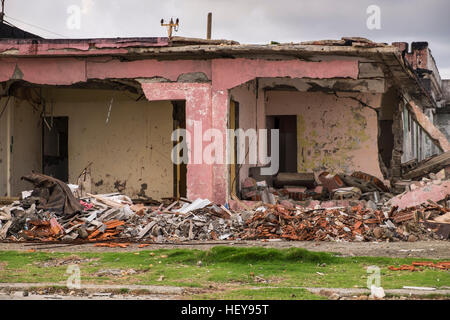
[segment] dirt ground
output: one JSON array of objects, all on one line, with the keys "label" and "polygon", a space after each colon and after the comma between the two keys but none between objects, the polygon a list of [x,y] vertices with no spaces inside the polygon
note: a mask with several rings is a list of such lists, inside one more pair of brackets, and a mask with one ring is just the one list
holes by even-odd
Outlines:
[{"label": "dirt ground", "polygon": [[338,253],[343,256],[374,256],[397,257],[411,257],[420,258],[443,259],[450,258],[450,241],[428,241],[406,242],[317,242],[277,241],[273,242],[257,241],[231,241],[203,242],[199,241],[180,244],[153,244],[143,248],[139,248],[137,243],[131,244],[126,248],[118,248],[96,247],[92,243],[75,245],[71,244],[22,243],[0,243],[0,250],[26,251],[32,249],[37,251],[52,252],[125,252],[145,250],[168,249],[178,248],[207,250],[218,245],[249,247],[256,246],[260,247],[283,248],[298,247],[313,251],[333,252]]}]

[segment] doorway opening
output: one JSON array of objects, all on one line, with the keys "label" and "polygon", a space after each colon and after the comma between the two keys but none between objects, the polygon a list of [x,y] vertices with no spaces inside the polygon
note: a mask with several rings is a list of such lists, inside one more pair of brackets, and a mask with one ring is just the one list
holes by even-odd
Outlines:
[{"label": "doorway opening", "polygon": [[[241,165],[237,164],[238,160],[239,146],[237,142],[238,138],[235,136],[233,141],[231,143],[230,147],[231,151],[231,155],[233,159],[232,163],[229,165],[230,187],[230,193],[238,195],[238,190],[240,190],[240,181],[239,176],[240,170],[240,166]],[[239,128],[239,103],[231,99],[230,104],[230,110],[229,114],[228,125],[229,129],[234,131]]]},{"label": "doorway opening", "polygon": [[266,117],[266,124],[269,136],[268,139],[268,150],[271,155],[270,134],[270,129],[279,129],[279,172],[297,172],[297,115],[275,115]]},{"label": "doorway opening", "polygon": [[[173,163],[173,194],[176,199],[180,199],[180,197],[187,197],[187,164],[183,162],[179,164]],[[186,129],[186,104],[185,100],[172,100],[173,112],[173,130],[180,129]],[[178,137],[177,141],[173,141],[173,147],[179,146],[179,142],[182,142],[182,137]],[[176,153],[178,157],[183,158],[183,149],[179,149]]]},{"label": "doorway opening", "polygon": [[42,132],[43,140],[42,138],[43,161],[42,160],[43,167],[42,172],[47,175],[51,176],[64,182],[68,183],[68,171],[69,173],[68,164],[68,117],[43,117]]}]

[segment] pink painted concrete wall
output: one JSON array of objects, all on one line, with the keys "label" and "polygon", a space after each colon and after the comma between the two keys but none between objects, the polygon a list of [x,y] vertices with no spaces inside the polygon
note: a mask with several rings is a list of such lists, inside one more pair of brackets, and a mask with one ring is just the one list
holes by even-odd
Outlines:
[{"label": "pink painted concrete wall", "polygon": [[191,199],[202,198],[215,199],[216,195],[213,187],[214,183],[212,166],[202,162],[197,164],[198,154],[193,154],[198,150],[202,150],[207,144],[194,136],[195,132],[195,121],[201,122],[202,126],[201,134],[203,138],[205,130],[212,127],[211,118],[211,88],[210,84],[163,83],[143,83],[142,86],[147,99],[151,101],[164,100],[186,100],[186,129],[191,135],[192,140],[188,143],[188,147],[191,151],[191,157],[192,163],[187,164],[187,197]]},{"label": "pink painted concrete wall", "polygon": [[7,53],[22,56],[54,56],[69,55],[74,56],[97,55],[128,54],[127,48],[134,47],[144,48],[151,47],[159,47],[168,46],[168,38],[122,38],[120,39],[67,39],[50,40],[46,39],[42,40],[18,39],[2,39],[0,42],[0,53]]},{"label": "pink painted concrete wall", "polygon": [[[57,52],[50,58],[39,58],[38,50],[36,54],[30,54],[26,59],[15,56],[0,59],[0,81],[6,81],[13,77],[37,84],[68,85],[93,79],[123,78],[128,79],[162,77],[175,82],[182,73],[203,72],[211,83],[158,83],[142,82],[142,87],[148,100],[169,100],[186,99],[187,126],[192,129],[192,125],[189,121],[202,121],[203,129],[212,128],[225,132],[228,127],[229,90],[250,80],[260,77],[323,78],[345,78],[358,79],[358,60],[337,60],[314,62],[295,60],[279,61],[247,58],[202,60],[180,60],[160,61],[153,59],[125,62],[111,57],[86,57],[74,53],[74,57],[58,58]],[[228,197],[228,171],[226,164],[194,164],[188,166],[188,196],[192,198],[200,197],[207,198],[223,204]],[[257,107],[257,120],[258,128],[265,128],[264,94],[258,94]],[[224,148],[222,156],[225,160],[228,148]],[[46,50],[46,55],[52,55],[50,50]],[[222,141],[226,145],[226,134]],[[13,47],[3,49],[13,51]],[[112,50],[124,50],[120,47]],[[77,48],[82,51],[86,48]]]}]

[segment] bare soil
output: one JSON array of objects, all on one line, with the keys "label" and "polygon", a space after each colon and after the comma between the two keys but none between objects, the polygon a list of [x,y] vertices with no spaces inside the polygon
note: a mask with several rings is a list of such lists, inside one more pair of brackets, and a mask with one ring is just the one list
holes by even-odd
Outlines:
[{"label": "bare soil", "polygon": [[343,256],[372,256],[395,257],[401,258],[408,257],[438,259],[445,259],[450,258],[450,241],[433,241],[401,242],[322,242],[278,241],[274,242],[258,241],[231,241],[227,242],[221,241],[203,243],[202,241],[177,244],[172,243],[160,244],[154,244],[140,249],[138,243],[134,243],[125,248],[121,248],[95,247],[93,243],[75,245],[71,244],[22,243],[0,243],[0,250],[5,250],[24,251],[33,250],[47,252],[129,252],[144,250],[171,249],[178,248],[207,250],[218,245],[225,246],[283,248],[298,247],[313,251],[331,252],[339,254]]}]

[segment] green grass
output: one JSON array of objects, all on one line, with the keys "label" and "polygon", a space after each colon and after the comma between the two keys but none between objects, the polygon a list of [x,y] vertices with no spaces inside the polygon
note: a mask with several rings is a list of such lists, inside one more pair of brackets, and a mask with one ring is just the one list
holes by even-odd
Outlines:
[{"label": "green grass", "polygon": [[[68,265],[46,266],[42,264],[73,258],[89,260],[79,263],[82,283],[160,285],[191,287],[209,291],[210,286],[219,288],[200,297],[235,299],[253,297],[264,299],[264,297],[302,299],[306,297],[315,298],[308,293],[291,287],[365,288],[367,283],[367,267],[373,265],[378,266],[381,271],[381,284],[385,289],[398,288],[405,286],[422,286],[433,287],[450,286],[450,272],[426,268],[422,271],[413,272],[405,271],[391,271],[386,267],[393,265],[409,264],[416,259],[411,258],[359,257],[340,257],[329,253],[308,251],[301,248],[277,249],[255,247],[251,248],[217,246],[208,251],[187,249],[162,249],[153,251],[86,253],[59,253],[0,251],[0,282],[51,282],[64,284],[69,276],[66,272]],[[118,276],[110,275],[100,277],[95,274],[103,269],[116,269],[125,270],[133,269],[138,273]],[[273,289],[250,290],[251,287],[282,287]],[[269,282],[259,282],[254,279],[263,279]],[[202,267],[197,266],[197,261],[202,261]],[[158,282],[163,275],[163,280]]]}]

